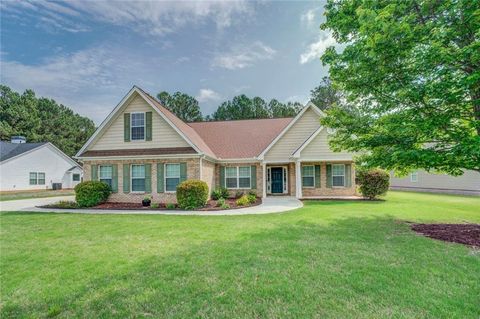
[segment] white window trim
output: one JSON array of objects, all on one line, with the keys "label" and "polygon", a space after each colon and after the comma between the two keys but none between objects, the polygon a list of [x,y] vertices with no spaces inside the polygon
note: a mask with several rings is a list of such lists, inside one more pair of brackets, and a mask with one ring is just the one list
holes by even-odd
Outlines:
[{"label": "white window trim", "polygon": [[[145,168],[145,164],[130,164],[130,193],[137,194],[144,194],[147,192],[143,191],[133,191],[133,166],[144,166],[144,168]],[[145,169],[144,170],[144,181],[145,179]],[[136,179],[138,179],[137,177]]]},{"label": "white window trim", "polygon": [[[146,113],[144,112],[131,112],[130,115],[130,141],[133,142],[144,142],[146,139]],[[144,124],[143,126],[144,130],[144,138],[142,139],[133,139],[133,132],[132,134],[133,128],[133,114],[143,114]],[[137,127],[143,127],[141,126],[134,126]]]},{"label": "white window trim", "polygon": [[[29,172],[29,185],[38,185],[38,173],[36,172]],[[33,184],[30,182],[34,179],[31,178],[31,174],[35,174],[35,184]]]},{"label": "white window trim", "polygon": [[[345,188],[346,182],[346,173],[345,164],[332,164],[332,188]],[[343,186],[334,186],[333,183],[333,177],[343,176]],[[343,175],[334,175],[334,166],[343,166]]]},{"label": "white window trim", "polygon": [[[101,181],[102,179],[100,175],[100,173],[101,169],[99,169],[103,166],[103,167],[107,167],[107,166],[112,168],[111,173],[112,171],[112,175],[110,177],[111,182],[109,183],[113,184],[113,169],[112,165],[102,165],[98,165],[98,169],[97,167],[98,173],[97,171],[98,180]],[[103,179],[107,179],[109,178],[105,178]],[[73,177],[72,178],[73,180]]]},{"label": "white window trim", "polygon": [[[410,175],[410,181],[413,183],[417,183],[418,181],[418,172],[414,171],[416,172],[411,172]],[[414,177],[415,175],[415,179]]]},{"label": "white window trim", "polygon": [[[227,189],[251,189],[252,184],[251,175],[251,166],[226,166],[225,169],[224,184]],[[239,187],[240,176],[239,175],[239,168],[242,167],[247,167],[249,170],[249,186],[247,187]],[[236,175],[237,183],[237,187],[227,187],[227,175],[227,171],[226,173],[227,168],[232,168],[232,167],[236,168]],[[235,178],[233,177],[228,177],[229,178]],[[240,177],[243,178],[247,178],[245,177]]]},{"label": "white window trim", "polygon": [[[301,169],[302,177],[301,175],[302,188],[315,188],[315,181],[316,183],[315,176],[315,165],[302,165]],[[311,186],[304,186],[303,183],[303,177],[313,177],[313,185]],[[303,168],[305,167],[312,167],[313,169],[313,175],[311,176],[304,176],[303,173]]]},{"label": "white window trim", "polygon": [[[167,193],[176,193],[176,189],[175,191],[167,191],[166,189],[167,171],[167,165],[176,165],[180,166],[180,163],[164,163],[164,192]],[[179,168],[179,173],[178,178],[180,182],[181,177],[181,173]],[[175,177],[167,177],[170,178],[177,178]]]},{"label": "white window trim", "polygon": [[[29,185],[46,185],[46,173],[44,172],[29,172]],[[30,174],[33,174],[31,173],[35,174],[35,184],[31,184],[30,182],[31,178],[30,179]],[[39,181],[40,180],[39,175],[42,174],[44,175],[43,182],[44,180],[43,184],[40,184]]]}]

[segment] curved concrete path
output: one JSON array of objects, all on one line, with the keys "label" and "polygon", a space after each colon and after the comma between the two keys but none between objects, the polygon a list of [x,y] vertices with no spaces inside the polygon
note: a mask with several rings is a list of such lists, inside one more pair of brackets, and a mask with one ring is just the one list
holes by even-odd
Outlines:
[{"label": "curved concrete path", "polygon": [[[126,214],[163,215],[189,215],[212,216],[237,215],[260,214],[278,213],[293,210],[302,207],[303,203],[299,200],[293,197],[270,197],[263,200],[263,203],[257,206],[229,210],[211,211],[194,211],[172,210],[113,210],[91,209],[63,209],[41,208],[34,206],[43,205],[61,200],[73,200],[73,197],[56,197],[54,198],[38,198],[36,203],[34,199],[26,200],[11,201],[12,203],[8,205],[8,209],[4,209],[3,204],[8,202],[1,202],[1,211],[17,211],[40,212],[66,213],[87,214]],[[16,207],[13,207],[13,202],[21,202],[26,201]]]}]

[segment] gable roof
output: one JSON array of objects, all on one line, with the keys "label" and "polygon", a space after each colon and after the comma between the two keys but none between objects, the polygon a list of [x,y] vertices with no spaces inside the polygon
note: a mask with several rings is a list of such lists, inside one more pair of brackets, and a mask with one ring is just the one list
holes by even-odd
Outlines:
[{"label": "gable roof", "polygon": [[35,149],[48,143],[45,142],[39,143],[12,143],[8,142],[0,141],[0,162],[1,162],[14,157]]},{"label": "gable roof", "polygon": [[320,116],[324,114],[311,102],[294,118],[255,119],[247,120],[200,122],[186,123],[165,107],[155,98],[137,86],[133,86],[129,92],[107,117],[76,155],[77,157],[94,156],[108,156],[105,151],[110,151],[124,154],[122,150],[108,150],[97,152],[87,151],[88,146],[94,142],[96,137],[100,134],[115,117],[116,113],[120,111],[134,93],[137,93],[187,142],[197,154],[203,154],[215,159],[261,159],[263,156],[310,107]]},{"label": "gable roof", "polygon": [[325,116],[325,112],[324,114],[316,105],[311,102],[309,102],[296,116],[276,137],[262,152],[259,156],[260,159],[263,159],[265,155],[285,134],[303,115],[307,110],[311,108],[312,110],[320,116]]},{"label": "gable roof", "polygon": [[0,144],[0,162],[8,161],[33,151],[44,147],[48,148],[54,152],[74,166],[81,168],[77,162],[76,162],[70,157],[64,153],[53,144],[49,142],[33,143],[11,143],[2,141]]},{"label": "gable roof", "polygon": [[294,118],[276,118],[274,119],[258,119],[230,121],[195,122],[189,124],[211,148],[212,150],[219,159],[228,159],[253,158],[259,155]]}]

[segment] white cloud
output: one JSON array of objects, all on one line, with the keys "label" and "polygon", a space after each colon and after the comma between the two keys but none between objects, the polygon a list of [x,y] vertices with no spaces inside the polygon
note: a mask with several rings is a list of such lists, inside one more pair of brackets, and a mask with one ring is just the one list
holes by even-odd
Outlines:
[{"label": "white cloud", "polygon": [[[41,0],[39,1],[2,1],[2,11],[11,13],[18,12],[17,8],[22,10],[23,16],[48,17],[53,20],[48,22],[57,28],[70,32],[79,32],[78,30],[88,30],[89,21],[97,21],[120,26],[127,26],[139,32],[154,35],[161,35],[172,32],[191,23],[199,23],[211,21],[219,28],[231,26],[238,15],[252,14],[252,4],[245,0],[219,1],[84,1],[76,0],[65,2],[53,2]],[[75,20],[76,28],[72,28],[72,20]]]},{"label": "white cloud", "polygon": [[218,93],[210,89],[201,89],[196,97],[197,100],[201,103],[209,101],[215,101],[220,99],[221,97]]},{"label": "white cloud", "polygon": [[262,60],[267,60],[271,59],[275,56],[276,52],[275,50],[259,41],[255,41],[252,45],[248,46],[239,46],[235,48],[228,52],[218,53],[215,56],[212,63],[212,66],[222,68],[233,70],[240,69],[251,66],[256,62]]},{"label": "white cloud", "polygon": [[315,14],[317,10],[318,9],[311,9],[301,15],[301,22],[305,23],[309,25],[312,25],[315,19]]},{"label": "white cloud", "polygon": [[316,59],[320,58],[327,48],[331,46],[335,46],[337,43],[331,34],[324,34],[320,35],[317,41],[310,44],[305,52],[301,54],[300,59],[300,64],[304,64],[312,61]]}]

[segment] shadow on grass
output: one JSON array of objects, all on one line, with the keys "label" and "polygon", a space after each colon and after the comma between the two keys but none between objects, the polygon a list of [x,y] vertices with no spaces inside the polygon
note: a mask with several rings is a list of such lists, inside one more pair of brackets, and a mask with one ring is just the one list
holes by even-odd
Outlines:
[{"label": "shadow on grass", "polygon": [[[342,317],[416,317],[420,314],[427,317],[478,317],[477,298],[479,291],[477,282],[479,271],[479,258],[468,254],[468,249],[459,245],[445,244],[414,235],[407,224],[388,218],[350,218],[324,225],[303,221],[280,224],[276,227],[253,232],[246,230],[233,235],[232,240],[215,240],[198,243],[192,238],[191,245],[179,248],[178,253],[167,255],[153,249],[147,257],[137,257],[135,250],[122,257],[131,259],[127,267],[114,267],[110,269],[82,269],[82,264],[65,263],[57,272],[77,270],[85,273],[85,282],[74,282],[75,288],[49,283],[44,287],[18,287],[16,291],[3,292],[2,317],[107,317],[218,318]],[[128,246],[129,232],[127,224],[124,231],[124,244]],[[44,280],[40,268],[36,280]]]}]

